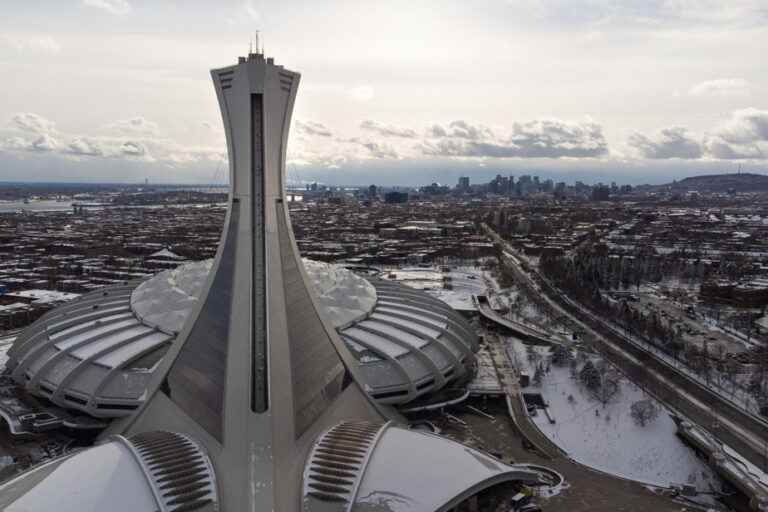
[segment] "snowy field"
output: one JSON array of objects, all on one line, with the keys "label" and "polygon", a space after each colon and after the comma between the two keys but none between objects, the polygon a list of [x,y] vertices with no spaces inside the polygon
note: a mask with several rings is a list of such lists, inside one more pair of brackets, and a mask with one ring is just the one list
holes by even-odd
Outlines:
[{"label": "snowy field", "polygon": [[[667,410],[656,401],[660,409],[658,417],[644,427],[637,425],[630,414],[630,406],[637,401],[652,398],[624,377],[620,378],[620,389],[617,395],[603,407],[581,383],[571,377],[571,368],[552,365],[539,386],[531,385],[525,392],[541,392],[555,421],[552,425],[541,411],[533,419],[539,428],[575,460],[588,466],[622,477],[654,485],[693,484],[700,492],[719,488],[718,479],[707,465],[675,435],[676,427]],[[510,337],[508,344],[509,355],[532,376],[533,372],[524,343]],[[548,354],[548,347],[535,347],[544,362]]]}]

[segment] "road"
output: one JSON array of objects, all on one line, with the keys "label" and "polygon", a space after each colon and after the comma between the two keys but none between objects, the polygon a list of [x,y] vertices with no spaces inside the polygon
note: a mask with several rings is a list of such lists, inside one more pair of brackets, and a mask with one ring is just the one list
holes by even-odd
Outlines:
[{"label": "road", "polygon": [[[683,416],[702,427],[755,465],[765,470],[768,466],[768,422],[744,410],[726,398],[707,388],[679,371],[662,359],[633,342],[617,330],[611,328],[604,320],[563,295],[542,274],[535,274],[537,281],[522,268],[518,259],[509,253],[502,261],[533,293],[538,294],[553,310],[567,318],[591,335],[595,348],[632,380],[640,385]],[[494,231],[486,227],[488,234],[504,247],[509,247]]]}]

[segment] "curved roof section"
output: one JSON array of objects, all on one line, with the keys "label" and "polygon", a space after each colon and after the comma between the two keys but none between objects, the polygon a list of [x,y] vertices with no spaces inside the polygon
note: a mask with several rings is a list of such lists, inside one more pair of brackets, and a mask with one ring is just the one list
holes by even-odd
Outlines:
[{"label": "curved roof section", "polygon": [[504,482],[515,481],[533,485],[550,485],[549,477],[525,467],[509,466],[490,456],[466,446],[435,435],[409,430],[399,426],[389,426],[381,435],[358,489],[354,510],[376,510],[376,505],[394,498],[398,505],[393,508],[401,512],[432,510],[450,510],[477,493],[493,485]]},{"label": "curved roof section", "polygon": [[28,471],[0,486],[0,509],[9,512],[18,512],[34,510],[74,510],[85,512],[109,510],[113,512],[170,512],[184,510],[215,511],[218,500],[213,469],[207,456],[196,442],[185,436],[167,432],[150,432],[130,438],[116,437],[109,442],[68,455]]},{"label": "curved roof section", "polygon": [[[47,313],[22,333],[9,351],[7,367],[14,379],[31,393],[42,396],[63,407],[81,410],[95,417],[114,417],[128,415],[141,404],[150,375],[196,306],[211,267],[211,261],[201,261],[159,273],[151,279],[98,290]],[[462,316],[442,302],[422,292],[385,280],[367,280],[339,266],[305,260],[306,269],[316,288],[320,303],[359,363],[366,390],[382,403],[400,404],[440,389],[469,372],[473,364],[477,337]]]},{"label": "curved roof section", "polygon": [[535,485],[552,485],[551,475],[527,466],[507,465],[481,452],[438,436],[407,429],[390,423],[380,424],[365,422],[342,422],[327,431],[318,438],[310,454],[304,474],[303,492],[306,509],[333,512],[368,510],[429,511],[450,510],[477,493],[495,484],[512,481]]},{"label": "curved roof section", "polygon": [[141,282],[135,281],[123,285],[106,288],[84,295],[72,302],[48,312],[20,334],[9,351],[6,369],[17,383],[23,386],[31,393],[48,398],[54,403],[63,407],[81,410],[95,417],[114,417],[130,414],[141,402],[153,370],[177,334],[144,322],[131,308],[131,294]]},{"label": "curved roof section", "polygon": [[374,279],[370,283],[376,289],[377,299],[376,304],[367,316],[346,327],[338,329],[341,336],[360,363],[360,369],[369,391],[373,397],[385,403],[402,404],[421,396],[438,390],[468,373],[474,365],[474,353],[477,349],[478,337],[464,318],[445,303],[423,292],[389,281]]}]

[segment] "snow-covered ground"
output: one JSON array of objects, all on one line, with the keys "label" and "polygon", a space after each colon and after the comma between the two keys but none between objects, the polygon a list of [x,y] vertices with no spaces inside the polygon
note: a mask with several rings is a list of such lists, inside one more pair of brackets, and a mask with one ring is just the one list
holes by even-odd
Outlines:
[{"label": "snow-covered ground", "polygon": [[[569,367],[557,367],[552,365],[549,373],[544,375],[541,386],[530,385],[524,392],[541,392],[556,423],[551,424],[545,415],[540,413],[533,419],[541,431],[567,452],[571,458],[585,465],[622,477],[655,485],[692,484],[701,492],[719,488],[718,479],[707,465],[675,435],[676,426],[663,405],[656,402],[660,410],[658,417],[644,427],[637,425],[630,414],[630,406],[637,401],[647,399],[655,400],[625,378],[621,377],[620,392],[605,406],[595,400],[589,391],[572,377]],[[508,351],[519,366],[530,375],[534,374],[524,343],[511,337],[508,341]],[[545,347],[534,347],[545,362],[549,349]]]}]

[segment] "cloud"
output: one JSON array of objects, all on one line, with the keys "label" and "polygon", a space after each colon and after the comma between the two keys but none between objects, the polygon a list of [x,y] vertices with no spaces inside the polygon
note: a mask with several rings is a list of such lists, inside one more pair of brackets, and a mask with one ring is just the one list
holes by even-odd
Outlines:
[{"label": "cloud", "polygon": [[373,99],[375,94],[374,90],[371,86],[365,85],[361,85],[352,88],[348,90],[348,94],[353,100],[361,102],[365,102],[369,101]]},{"label": "cloud", "polygon": [[49,152],[80,160],[95,158],[105,158],[151,162],[172,166],[185,165],[208,165],[222,160],[224,152],[221,147],[192,146],[180,144],[170,139],[157,137],[157,124],[140,117],[137,117],[109,125],[112,133],[93,136],[81,134],[68,134],[59,132],[56,128],[54,122],[34,113],[27,112],[14,115],[8,125],[9,130],[0,130],[0,149],[9,152]]},{"label": "cloud", "polygon": [[115,15],[125,15],[132,11],[131,6],[127,0],[82,0],[82,5],[89,7],[94,7]]},{"label": "cloud", "polygon": [[768,110],[761,110],[752,108],[737,110],[733,112],[730,119],[719,128],[715,133],[718,136],[729,142],[738,144],[745,143],[751,143],[763,141],[768,141]]},{"label": "cloud", "polygon": [[705,146],[712,157],[723,159],[763,159],[768,157],[768,110],[761,110],[753,108],[748,108],[734,111],[729,119],[706,137]]},{"label": "cloud", "polygon": [[12,48],[17,51],[26,51],[53,54],[58,54],[61,50],[61,46],[52,36],[4,35],[0,37],[0,46]]},{"label": "cloud", "polygon": [[98,142],[92,139],[85,137],[77,137],[71,141],[67,147],[66,152],[74,155],[91,156],[100,156],[104,154],[104,151]]},{"label": "cloud", "polygon": [[574,158],[599,157],[607,154],[608,148],[600,125],[592,122],[576,123],[550,119],[532,121],[524,123],[514,123],[511,133],[506,136],[498,136],[489,128],[479,125],[473,125],[464,121],[454,121],[446,127],[435,125],[428,129],[428,135],[437,140],[428,140],[419,146],[422,153],[428,156],[455,157],[536,158],[553,158],[570,157]]},{"label": "cloud", "polygon": [[628,142],[631,147],[633,147],[640,157],[651,159],[666,159],[673,158],[694,159],[701,158],[703,154],[703,149],[700,143],[691,137],[687,129],[683,127],[670,127],[662,130],[652,138],[646,136],[639,133],[635,133],[631,135]]},{"label": "cloud", "polygon": [[438,124],[434,124],[428,128],[426,132],[426,136],[430,138],[439,138],[448,136],[447,130]]},{"label": "cloud", "polygon": [[450,123],[445,127],[435,123],[426,130],[426,136],[429,138],[444,138],[446,137],[464,139],[475,141],[489,141],[494,139],[495,137],[491,129],[481,125],[474,125],[462,120],[457,120]]},{"label": "cloud", "polygon": [[395,159],[399,158],[397,151],[390,145],[383,143],[379,143],[371,141],[360,141],[361,146],[368,150],[371,157],[375,158],[390,159]]},{"label": "cloud", "polygon": [[159,131],[159,127],[157,123],[148,120],[141,116],[137,116],[132,118],[124,120],[120,120],[105,126],[105,129],[115,132],[123,134],[154,136],[158,135]]},{"label": "cloud", "polygon": [[744,96],[749,94],[750,90],[750,84],[746,80],[737,78],[729,78],[725,79],[717,79],[702,82],[691,87],[688,93],[690,96],[703,97],[721,97]]},{"label": "cloud", "polygon": [[395,126],[382,124],[372,120],[364,120],[360,125],[361,129],[373,132],[381,136],[386,137],[415,138],[417,134],[413,129],[401,128]]},{"label": "cloud", "polygon": [[13,131],[17,132],[22,132],[25,136],[15,136],[5,139],[0,146],[8,150],[42,152],[53,151],[57,149],[60,145],[54,122],[49,120],[44,117],[34,113],[28,112],[24,112],[12,115],[10,126]]},{"label": "cloud", "polygon": [[706,134],[700,142],[692,137],[685,127],[673,127],[664,129],[651,137],[638,133],[632,134],[627,142],[639,157],[649,159],[712,159],[727,160],[750,159],[756,160],[768,158],[768,111],[752,108],[733,111],[729,118]]},{"label": "cloud", "polygon": [[331,137],[333,134],[326,126],[319,122],[307,121],[302,121],[297,119],[294,124],[297,131],[301,134],[311,136]]},{"label": "cloud", "polygon": [[766,158],[766,154],[761,150],[758,144],[736,144],[730,143],[717,136],[710,136],[705,139],[704,143],[707,153],[714,158],[726,160],[737,159],[762,159]]},{"label": "cloud", "polygon": [[487,127],[480,125],[472,125],[462,120],[460,120],[451,122],[448,126],[448,136],[460,138],[475,141],[487,140],[493,138],[493,132]]},{"label": "cloud", "polygon": [[59,145],[58,141],[49,134],[43,134],[38,137],[34,139],[28,149],[32,151],[52,151],[56,149]]},{"label": "cloud", "polygon": [[24,113],[17,113],[12,118],[12,126],[26,132],[38,134],[47,134],[55,132],[55,124],[51,121],[37,114],[28,112]]},{"label": "cloud", "polygon": [[56,150],[59,146],[59,142],[52,136],[47,134],[43,134],[30,139],[16,136],[8,138],[0,142],[0,149],[15,151],[47,152]]},{"label": "cloud", "polygon": [[138,142],[132,141],[127,141],[122,144],[121,149],[122,154],[130,156],[144,156],[147,154],[147,150],[144,145]]}]

